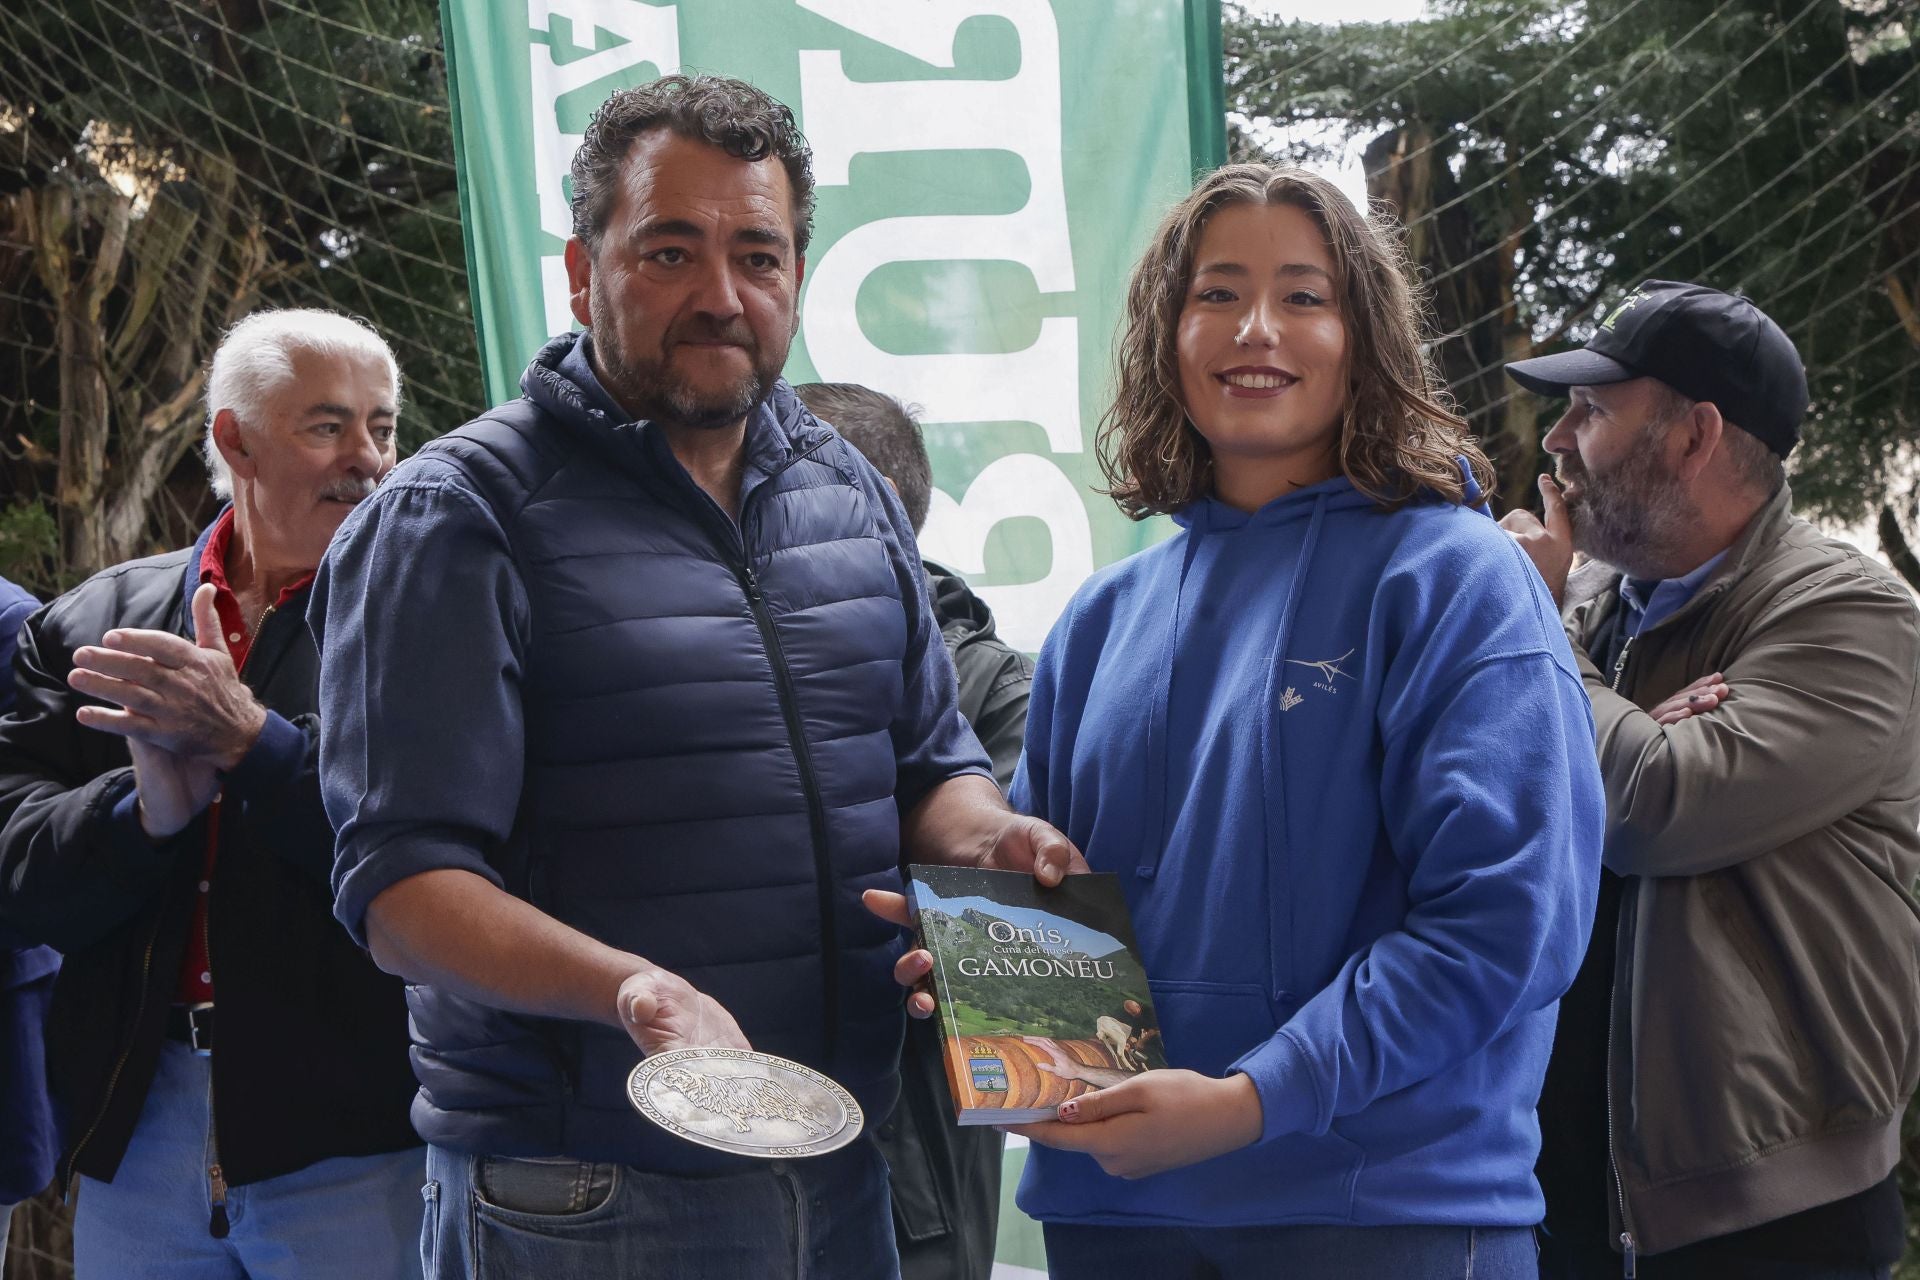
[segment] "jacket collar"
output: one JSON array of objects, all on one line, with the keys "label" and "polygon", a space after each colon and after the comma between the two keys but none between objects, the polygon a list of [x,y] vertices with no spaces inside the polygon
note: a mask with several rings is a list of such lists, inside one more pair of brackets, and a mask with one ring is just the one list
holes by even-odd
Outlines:
[{"label": "jacket collar", "polygon": [[[1661,630],[1709,605],[1746,574],[1785,534],[1794,521],[1789,484],[1783,482],[1729,547],[1718,567],[1682,607],[1646,631]],[[1589,635],[1619,607],[1617,588],[1621,574],[1617,568],[1597,564],[1585,566],[1569,579],[1566,608],[1570,610],[1590,601],[1596,602],[1585,631]]]},{"label": "jacket collar", "polygon": [[[524,372],[521,385],[525,396],[585,440],[603,447],[610,443],[623,462],[630,465],[635,458],[648,459],[647,469],[656,470],[661,454],[671,454],[658,427],[649,420],[620,419],[601,406],[614,403],[604,390],[580,387],[564,365],[580,368],[580,361],[567,359],[585,339],[584,333],[566,333],[549,340]],[[762,481],[780,471],[830,438],[830,434],[805,408],[784,378],[777,380],[766,399],[748,413],[746,428],[746,464],[743,477],[742,498]]]},{"label": "jacket collar", "polygon": [[1753,563],[1784,536],[1794,519],[1791,507],[1790,485],[1783,481],[1781,485],[1750,521],[1747,527],[1734,543],[1718,571],[1704,584],[1703,589],[1712,587],[1717,581],[1742,575],[1751,568]]},{"label": "jacket collar", "polygon": [[996,631],[994,618],[989,607],[958,574],[934,561],[922,559],[922,568],[928,580],[936,622],[958,645],[995,637]]},{"label": "jacket collar", "polygon": [[230,502],[224,505],[197,538],[184,568],[180,602],[180,620],[179,631],[189,639],[193,638],[193,618],[191,606],[192,599],[201,583],[201,567],[207,547],[222,519],[233,506]]}]

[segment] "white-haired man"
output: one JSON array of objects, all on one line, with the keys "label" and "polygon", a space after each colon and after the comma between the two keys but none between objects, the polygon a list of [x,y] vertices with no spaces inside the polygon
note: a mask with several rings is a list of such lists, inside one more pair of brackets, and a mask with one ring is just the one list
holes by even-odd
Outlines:
[{"label": "white-haired man", "polygon": [[321,806],[317,773],[316,650],[302,615],[314,569],[339,523],[394,464],[399,373],[388,347],[368,326],[331,312],[260,311],[233,328],[214,356],[208,381],[207,459],[226,507],[192,548],[107,568],[33,616],[22,630],[15,668],[19,702],[0,724],[0,922],[66,953],[47,1028],[49,1061],[66,1128],[60,1182],[77,1198],[74,1254],[79,1277],[394,1277],[419,1274],[417,1243],[424,1156],[408,1120],[412,1083],[401,984],[378,971],[331,919],[332,832]]}]

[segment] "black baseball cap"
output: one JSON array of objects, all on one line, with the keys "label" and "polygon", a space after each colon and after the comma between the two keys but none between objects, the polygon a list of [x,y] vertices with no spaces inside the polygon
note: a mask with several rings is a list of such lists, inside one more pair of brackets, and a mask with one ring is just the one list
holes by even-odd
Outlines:
[{"label": "black baseball cap", "polygon": [[1805,371],[1797,349],[1781,328],[1747,299],[1695,284],[1649,279],[1611,307],[1586,347],[1508,364],[1505,371],[1523,387],[1545,396],[1564,396],[1572,386],[1612,384],[1647,376],[1656,379],[1692,400],[1713,402],[1725,419],[1765,442],[1782,459],[1798,444],[1800,424],[1810,401]]}]

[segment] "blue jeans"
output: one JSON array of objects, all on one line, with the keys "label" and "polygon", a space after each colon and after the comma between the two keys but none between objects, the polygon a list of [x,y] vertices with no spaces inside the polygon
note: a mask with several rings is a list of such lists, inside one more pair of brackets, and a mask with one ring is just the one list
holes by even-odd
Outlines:
[{"label": "blue jeans", "polygon": [[81,1178],[73,1229],[76,1280],[303,1280],[352,1276],[357,1280],[418,1280],[418,1192],[425,1174],[422,1147],[382,1155],[325,1159],[296,1172],[227,1190],[230,1235],[218,1240],[210,1235],[210,1060],[168,1040],[128,1149],[111,1182]]},{"label": "blue jeans", "polygon": [[562,1158],[534,1159],[476,1156],[430,1147],[420,1250],[427,1280],[595,1280],[890,1280],[898,1274],[884,1161],[870,1139],[863,1139],[840,1151],[807,1160],[758,1163],[742,1172],[700,1177],[645,1172],[626,1166]]},{"label": "blue jeans", "polygon": [[1537,1280],[1536,1252],[1531,1228],[1506,1228],[1294,1226],[1227,1228],[1123,1227],[1048,1223],[1043,1226],[1050,1280],[1347,1280]]}]

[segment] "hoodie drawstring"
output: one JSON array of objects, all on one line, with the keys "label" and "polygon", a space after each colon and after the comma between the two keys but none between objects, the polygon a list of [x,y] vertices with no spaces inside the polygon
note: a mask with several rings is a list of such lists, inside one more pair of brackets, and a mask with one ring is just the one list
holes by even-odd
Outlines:
[{"label": "hoodie drawstring", "polygon": [[1318,498],[1296,562],[1289,596],[1275,637],[1260,722],[1260,778],[1269,862],[1269,900],[1276,912],[1284,907],[1288,914],[1284,929],[1269,920],[1269,956],[1274,1001],[1284,1000],[1287,994],[1282,978],[1290,979],[1293,972],[1291,950],[1296,931],[1292,917],[1294,894],[1276,891],[1274,878],[1290,879],[1289,862],[1293,852],[1292,841],[1288,839],[1283,738],[1278,731],[1280,715],[1279,702],[1288,686],[1285,663],[1298,611],[1305,595],[1329,500],[1324,494]]},{"label": "hoodie drawstring", "polygon": [[1168,838],[1167,776],[1174,763],[1167,756],[1167,721],[1173,672],[1178,646],[1185,584],[1200,546],[1205,520],[1204,515],[1189,529],[1173,606],[1170,611],[1147,728],[1145,800],[1140,830],[1146,844],[1134,874],[1147,879],[1155,875]]}]

